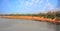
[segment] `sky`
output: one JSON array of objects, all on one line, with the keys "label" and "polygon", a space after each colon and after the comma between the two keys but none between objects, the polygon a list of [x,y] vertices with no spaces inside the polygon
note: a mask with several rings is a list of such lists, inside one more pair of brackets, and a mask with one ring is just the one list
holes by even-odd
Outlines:
[{"label": "sky", "polygon": [[[0,14],[35,14],[41,12],[47,12],[51,10],[56,8],[58,4],[58,0],[0,0]],[[59,7],[59,6],[58,5],[58,7]]]}]

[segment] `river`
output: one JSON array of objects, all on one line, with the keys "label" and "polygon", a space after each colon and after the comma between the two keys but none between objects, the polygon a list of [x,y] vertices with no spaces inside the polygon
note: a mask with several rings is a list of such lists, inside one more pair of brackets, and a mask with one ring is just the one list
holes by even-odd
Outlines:
[{"label": "river", "polygon": [[[57,25],[54,25],[50,23],[46,22],[42,22],[29,20],[17,19],[8,19],[0,18],[0,31],[57,31]],[[58,28],[59,28],[59,27],[58,26]]]}]

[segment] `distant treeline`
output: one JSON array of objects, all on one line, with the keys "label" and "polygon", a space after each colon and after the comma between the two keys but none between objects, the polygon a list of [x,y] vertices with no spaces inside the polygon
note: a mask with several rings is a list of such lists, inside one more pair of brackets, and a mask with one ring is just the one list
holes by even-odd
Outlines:
[{"label": "distant treeline", "polygon": [[55,16],[60,17],[60,11],[52,12],[50,11],[46,13],[42,13],[34,14],[0,14],[0,16],[40,16],[47,17],[51,17]]},{"label": "distant treeline", "polygon": [[37,16],[37,14],[0,14],[0,16]]}]

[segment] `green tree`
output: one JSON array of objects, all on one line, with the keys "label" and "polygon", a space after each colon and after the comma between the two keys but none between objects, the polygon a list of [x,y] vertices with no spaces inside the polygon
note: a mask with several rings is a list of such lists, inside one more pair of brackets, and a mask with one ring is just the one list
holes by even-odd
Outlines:
[{"label": "green tree", "polygon": [[52,18],[53,20],[54,16],[52,15],[48,15],[47,18]]}]

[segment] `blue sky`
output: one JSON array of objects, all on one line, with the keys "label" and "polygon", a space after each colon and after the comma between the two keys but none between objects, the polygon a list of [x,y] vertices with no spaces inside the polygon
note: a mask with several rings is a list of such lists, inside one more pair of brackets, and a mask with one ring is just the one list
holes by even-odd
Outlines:
[{"label": "blue sky", "polygon": [[43,12],[47,12],[52,9],[56,8],[58,4],[58,0],[0,0],[0,14],[23,14],[36,13]]}]

